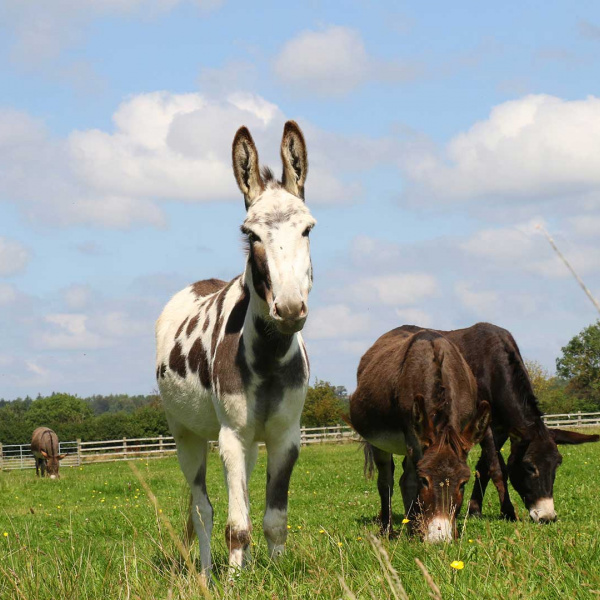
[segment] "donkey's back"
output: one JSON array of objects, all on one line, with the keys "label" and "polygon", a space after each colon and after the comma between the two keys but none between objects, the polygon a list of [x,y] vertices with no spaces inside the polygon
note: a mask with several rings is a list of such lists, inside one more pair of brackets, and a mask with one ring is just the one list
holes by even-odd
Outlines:
[{"label": "donkey's back", "polygon": [[[439,332],[417,328],[398,327],[381,336],[361,359],[357,374],[357,388],[351,400],[351,421],[361,435],[368,438],[376,430],[406,432],[410,430],[414,400],[418,394],[424,397],[426,411],[433,411],[444,389],[450,397],[456,397],[456,401],[448,406],[451,425],[459,430],[472,415],[476,405],[476,388],[474,379],[469,368],[457,347]],[[465,395],[461,390],[468,390]]]}]

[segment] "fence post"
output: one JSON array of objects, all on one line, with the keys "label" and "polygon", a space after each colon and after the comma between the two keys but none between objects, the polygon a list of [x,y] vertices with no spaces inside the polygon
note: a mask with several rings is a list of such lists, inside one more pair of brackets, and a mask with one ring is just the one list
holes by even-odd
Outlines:
[{"label": "fence post", "polygon": [[3,470],[3,449],[1,441],[0,444],[0,471]]},{"label": "fence post", "polygon": [[21,469],[25,468],[24,467],[23,456],[23,445],[21,445],[19,446],[20,454],[20,459]]},{"label": "fence post", "polygon": [[81,439],[79,438],[78,437],[76,441],[77,445],[77,466],[81,466],[82,461],[81,446]]},{"label": "fence post", "polygon": [[123,437],[123,460],[126,460],[127,448],[127,438],[125,437]]},{"label": "fence post", "polygon": [[162,457],[164,457],[163,440],[163,434],[159,435],[159,455]]},{"label": "fence post", "polygon": [[302,426],[301,429],[300,444],[301,446],[306,445],[306,430],[305,426]]},{"label": "fence post", "polygon": [[579,427],[581,424],[581,411],[578,411],[577,416],[577,423]]}]

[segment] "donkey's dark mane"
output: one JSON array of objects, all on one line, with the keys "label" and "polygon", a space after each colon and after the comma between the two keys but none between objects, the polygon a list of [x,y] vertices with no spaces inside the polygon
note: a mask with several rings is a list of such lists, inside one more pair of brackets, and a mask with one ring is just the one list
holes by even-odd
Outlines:
[{"label": "donkey's dark mane", "polygon": [[267,185],[279,187],[283,187],[283,183],[281,180],[277,180],[272,169],[267,166],[262,166],[261,171],[261,175],[263,182]]}]

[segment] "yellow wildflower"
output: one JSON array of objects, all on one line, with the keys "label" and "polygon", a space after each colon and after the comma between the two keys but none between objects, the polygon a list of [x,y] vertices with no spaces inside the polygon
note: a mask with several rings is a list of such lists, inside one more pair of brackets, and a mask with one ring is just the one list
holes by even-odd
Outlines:
[{"label": "yellow wildflower", "polygon": [[9,534],[7,534],[9,533],[5,531],[3,534],[4,537],[8,537]]},{"label": "yellow wildflower", "polygon": [[325,532],[325,530],[321,529],[319,531],[320,534],[324,534]]},{"label": "yellow wildflower", "polygon": [[464,567],[464,562],[455,560],[450,565],[453,569],[458,570],[462,570]]},{"label": "yellow wildflower", "polygon": [[342,542],[338,542],[338,547],[342,547],[343,545],[343,543]]},{"label": "yellow wildflower", "polygon": [[407,518],[405,518],[402,520],[402,524],[407,524],[411,521]]}]

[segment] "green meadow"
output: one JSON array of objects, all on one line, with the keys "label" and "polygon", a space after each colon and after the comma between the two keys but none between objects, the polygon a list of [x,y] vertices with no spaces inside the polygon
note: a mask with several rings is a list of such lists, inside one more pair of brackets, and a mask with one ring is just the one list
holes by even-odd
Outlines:
[{"label": "green meadow", "polygon": [[[250,486],[254,530],[252,564],[235,579],[228,579],[224,533],[227,501],[218,453],[210,454],[207,486],[216,513],[213,538],[214,580],[209,592],[212,597],[285,599],[292,598],[477,598],[586,599],[600,596],[600,443],[561,448],[564,458],[555,483],[555,501],[559,519],[555,524],[537,525],[531,522],[517,493],[511,492],[521,520],[513,524],[498,520],[498,503],[494,488],[489,486],[482,519],[466,519],[460,514],[460,538],[452,544],[431,546],[410,538],[404,530],[393,540],[373,538],[378,528],[372,517],[378,512],[378,496],[374,482],[362,478],[362,454],[357,444],[303,447],[291,484],[287,554],[277,563],[269,561],[261,526],[264,497],[266,454],[261,452]],[[158,501],[153,503],[127,462],[90,465],[62,469],[60,481],[36,479],[34,471],[0,472],[0,599],[187,599],[202,597],[201,585],[183,560],[169,532],[169,526],[182,535],[187,512],[188,492],[175,458],[135,461],[136,468]],[[402,498],[397,487],[394,502],[397,529],[402,529]],[[479,453],[476,448],[470,455],[473,466]],[[198,559],[194,545],[191,559]],[[473,476],[466,492],[469,497]]]}]

